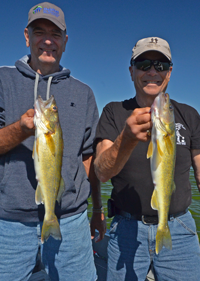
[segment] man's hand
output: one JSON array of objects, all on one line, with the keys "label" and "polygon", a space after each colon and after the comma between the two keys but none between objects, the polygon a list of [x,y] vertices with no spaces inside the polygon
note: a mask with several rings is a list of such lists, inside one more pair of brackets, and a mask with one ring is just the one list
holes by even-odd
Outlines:
[{"label": "man's hand", "polygon": [[34,135],[35,133],[35,128],[33,120],[34,116],[34,109],[29,109],[27,112],[22,115],[20,121],[20,125],[23,131],[24,132],[28,134],[29,135]]},{"label": "man's hand", "polygon": [[136,108],[131,115],[126,121],[125,127],[124,130],[124,136],[135,142],[136,141],[146,141],[151,138],[150,137],[148,133],[151,130],[152,126],[150,110],[150,107],[145,107],[147,108]]},{"label": "man's hand", "polygon": [[101,211],[100,213],[93,212],[92,217],[90,223],[91,235],[91,239],[93,239],[95,235],[95,229],[99,231],[99,235],[96,237],[95,242],[98,242],[102,240],[103,239],[106,232],[106,220],[104,215]]}]

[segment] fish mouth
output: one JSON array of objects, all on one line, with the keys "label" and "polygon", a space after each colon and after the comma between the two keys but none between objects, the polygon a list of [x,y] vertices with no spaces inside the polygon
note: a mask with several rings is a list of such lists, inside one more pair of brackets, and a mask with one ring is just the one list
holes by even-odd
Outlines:
[{"label": "fish mouth", "polygon": [[173,112],[173,106],[171,105],[170,98],[168,93],[167,93],[162,92],[158,94],[156,98],[155,98],[151,108],[151,112],[153,113],[154,118],[159,119],[162,124],[163,122],[164,119],[166,121],[164,122],[170,123],[173,117],[171,113],[169,112]]},{"label": "fish mouth", "polygon": [[158,107],[165,106],[163,105],[169,102],[169,95],[167,93],[161,92],[160,92],[154,100],[153,105],[152,104],[153,108],[157,107],[158,109]]},{"label": "fish mouth", "polygon": [[159,118],[159,109],[162,108],[162,107],[165,103],[165,94],[166,93],[162,92],[158,94],[156,98],[155,98],[153,103],[151,109],[154,113],[155,117]]},{"label": "fish mouth", "polygon": [[41,96],[38,96],[38,98],[35,103],[35,110],[37,110],[41,112],[42,111],[47,108],[51,107],[52,104],[54,100],[54,96],[52,95],[49,99],[44,101]]},{"label": "fish mouth", "polygon": [[35,102],[34,106],[35,112],[36,117],[39,118],[41,118],[39,117],[43,114],[44,110],[50,107],[51,107],[52,104],[54,100],[54,96],[52,95],[48,100],[44,101],[41,96],[38,96],[38,98]]}]

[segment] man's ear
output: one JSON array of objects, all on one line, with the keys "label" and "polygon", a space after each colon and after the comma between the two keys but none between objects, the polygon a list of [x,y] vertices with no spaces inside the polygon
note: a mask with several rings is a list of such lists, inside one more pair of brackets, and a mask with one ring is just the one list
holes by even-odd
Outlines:
[{"label": "man's ear", "polygon": [[134,80],[134,71],[133,66],[130,66],[129,69],[130,75],[133,82]]},{"label": "man's ear", "polygon": [[29,47],[30,47],[29,35],[28,28],[25,28],[24,30],[24,34],[26,42],[26,46]]},{"label": "man's ear", "polygon": [[63,52],[65,52],[67,41],[68,43],[68,35],[65,35],[64,45],[63,50]]}]

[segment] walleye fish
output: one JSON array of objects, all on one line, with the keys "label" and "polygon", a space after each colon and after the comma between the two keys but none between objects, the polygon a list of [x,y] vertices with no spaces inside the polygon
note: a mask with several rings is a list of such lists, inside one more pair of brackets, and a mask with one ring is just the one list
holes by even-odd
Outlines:
[{"label": "walleye fish", "polygon": [[151,118],[153,125],[151,133],[151,140],[148,149],[147,154],[147,158],[150,158],[151,172],[154,185],[154,189],[151,200],[151,207],[158,211],[158,216],[159,220],[157,232],[156,237],[156,255],[160,252],[164,245],[167,249],[172,249],[172,244],[170,231],[168,225],[168,216],[171,198],[171,196],[175,189],[174,174],[176,151],[175,126],[174,115],[174,111],[170,101],[169,94],[161,92],[155,99],[151,107]]},{"label": "walleye fish", "polygon": [[63,147],[62,131],[59,123],[58,114],[58,109],[54,97],[52,96],[44,102],[40,96],[39,96],[34,105],[35,110],[34,119],[34,123],[36,128],[35,133],[35,140],[33,150],[34,168],[35,166],[36,178],[38,183],[35,195],[35,200],[36,204],[44,204],[45,208],[45,214],[42,228],[41,239],[42,244],[51,234],[56,239],[61,239],[61,234],[59,224],[55,212],[55,207],[56,199],[59,203],[64,189],[64,182],[61,174]]}]

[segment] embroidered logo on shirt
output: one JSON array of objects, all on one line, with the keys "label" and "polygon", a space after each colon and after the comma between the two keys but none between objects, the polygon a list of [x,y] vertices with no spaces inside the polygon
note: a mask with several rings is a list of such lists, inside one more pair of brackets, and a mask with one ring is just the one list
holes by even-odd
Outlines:
[{"label": "embroidered logo on shirt", "polygon": [[186,129],[182,124],[178,123],[175,124],[176,131],[177,143],[176,141],[177,145],[186,145],[185,137],[181,135],[180,130],[182,129],[186,130]]}]

